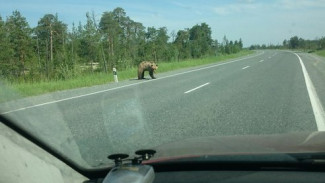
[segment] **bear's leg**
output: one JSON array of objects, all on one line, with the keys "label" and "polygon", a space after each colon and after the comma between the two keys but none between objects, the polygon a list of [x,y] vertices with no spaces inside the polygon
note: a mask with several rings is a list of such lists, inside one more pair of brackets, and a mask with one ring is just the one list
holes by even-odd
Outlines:
[{"label": "bear's leg", "polygon": [[149,72],[149,76],[150,75],[152,79],[156,79],[153,74],[153,70],[150,70]]},{"label": "bear's leg", "polygon": [[146,71],[143,71],[141,77],[141,79],[144,79],[144,72]]},{"label": "bear's leg", "polygon": [[143,73],[145,72],[138,70],[138,78],[139,80],[143,79]]}]

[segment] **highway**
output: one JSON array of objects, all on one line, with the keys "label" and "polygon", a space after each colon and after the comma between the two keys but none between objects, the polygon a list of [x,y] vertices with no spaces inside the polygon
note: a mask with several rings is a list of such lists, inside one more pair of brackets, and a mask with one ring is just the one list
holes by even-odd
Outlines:
[{"label": "highway", "polygon": [[[129,153],[136,149],[154,147],[161,144],[181,139],[206,136],[240,135],[259,134],[276,134],[307,131],[324,131],[324,110],[322,106],[325,106],[325,59],[306,53],[295,53],[287,51],[265,50],[249,56],[229,61],[192,68],[163,73],[156,73],[157,79],[137,80],[133,79],[117,83],[65,91],[9,102],[3,105],[0,113],[18,121],[23,121],[22,126],[32,130],[39,128],[44,129],[35,133],[36,136],[40,136],[67,154],[74,155],[76,159],[81,158],[93,166],[100,165],[109,153]],[[300,59],[306,69],[308,76],[303,71]],[[306,77],[310,78],[311,85],[306,84]],[[80,152],[81,157],[75,154],[76,149]]]}]

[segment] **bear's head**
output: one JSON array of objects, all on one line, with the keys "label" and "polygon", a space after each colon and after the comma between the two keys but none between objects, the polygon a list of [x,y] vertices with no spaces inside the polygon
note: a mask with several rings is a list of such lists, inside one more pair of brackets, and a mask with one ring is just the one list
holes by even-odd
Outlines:
[{"label": "bear's head", "polygon": [[151,62],[151,67],[153,71],[157,70],[158,68],[158,64],[157,64],[153,62]]}]

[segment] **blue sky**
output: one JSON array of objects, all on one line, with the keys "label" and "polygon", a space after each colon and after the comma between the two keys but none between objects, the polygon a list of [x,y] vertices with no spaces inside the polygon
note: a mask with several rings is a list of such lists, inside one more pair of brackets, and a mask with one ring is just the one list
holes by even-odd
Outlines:
[{"label": "blue sky", "polygon": [[59,19],[71,27],[72,23],[86,22],[86,12],[94,11],[97,19],[99,20],[103,12],[112,10],[117,7],[122,7],[130,18],[135,21],[143,23],[145,27],[154,26],[155,28],[166,26],[169,32],[192,27],[193,25],[205,22],[211,27],[213,39],[217,39],[221,41],[225,34],[229,40],[237,40],[241,37],[246,47],[252,44],[281,44],[283,40],[296,35],[305,39],[313,39],[325,36],[325,0],[276,0],[272,1],[260,0],[207,0],[203,1],[195,0],[163,0],[159,1],[151,0],[77,0],[56,0],[47,2],[42,0],[0,0],[0,14],[3,19],[11,15],[13,10],[19,10],[26,19],[31,27],[35,27],[39,19],[46,14],[50,13],[53,14],[58,13]]}]

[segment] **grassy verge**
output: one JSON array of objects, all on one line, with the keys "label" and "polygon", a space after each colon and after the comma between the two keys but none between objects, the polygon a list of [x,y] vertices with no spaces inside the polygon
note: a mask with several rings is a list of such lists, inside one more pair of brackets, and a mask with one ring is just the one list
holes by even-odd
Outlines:
[{"label": "grassy verge", "polygon": [[316,54],[320,56],[325,57],[325,50],[319,50],[315,52]]},{"label": "grassy verge", "polygon": [[[16,91],[21,94],[22,97],[37,95],[56,91],[84,87],[110,83],[108,82],[113,82],[113,78],[112,73],[107,74],[103,73],[94,73],[81,76],[80,77],[62,81],[55,81],[32,83],[16,83],[7,85],[8,91],[12,90]],[[238,53],[229,55],[223,55],[216,57],[210,57],[198,59],[193,59],[176,62],[159,63],[159,68],[156,72],[164,72],[173,70],[201,65],[218,62],[243,56],[254,53],[249,50],[244,50]],[[137,68],[131,68],[126,70],[118,72],[118,77],[120,81],[128,79],[137,77]],[[4,94],[0,94],[0,100],[3,98],[8,99],[13,97],[5,96],[1,96]],[[3,93],[8,93],[6,92],[0,92]]]},{"label": "grassy verge", "polygon": [[209,57],[198,59],[194,59],[186,60],[178,62],[171,62],[159,63],[159,67],[158,72],[164,72],[178,69],[196,66],[212,63],[214,63],[222,61],[239,57],[247,55],[252,53],[255,51],[248,50],[244,50],[240,52],[235,54],[227,55],[222,55],[215,57]]}]

